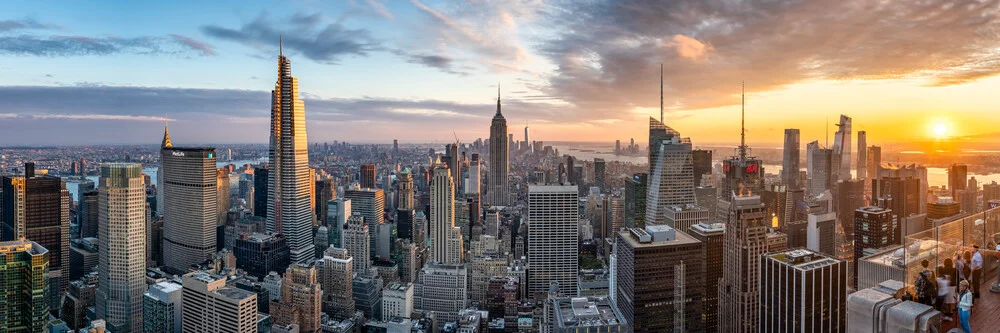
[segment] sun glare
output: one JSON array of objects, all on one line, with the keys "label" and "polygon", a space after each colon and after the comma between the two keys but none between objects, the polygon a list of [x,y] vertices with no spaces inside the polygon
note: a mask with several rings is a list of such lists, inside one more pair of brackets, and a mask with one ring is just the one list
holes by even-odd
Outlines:
[{"label": "sun glare", "polygon": [[947,130],[948,130],[946,125],[941,123],[939,123],[934,126],[933,131],[936,137],[941,138],[943,138],[947,132]]}]

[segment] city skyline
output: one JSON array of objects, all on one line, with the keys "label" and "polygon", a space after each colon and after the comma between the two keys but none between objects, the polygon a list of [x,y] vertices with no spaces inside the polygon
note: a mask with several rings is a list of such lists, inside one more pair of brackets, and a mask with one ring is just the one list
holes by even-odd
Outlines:
[{"label": "city skyline", "polygon": [[[375,126],[394,133],[403,142],[442,142],[451,138],[453,128],[460,138],[483,137],[481,128],[459,124],[482,124],[492,116],[492,91],[499,81],[505,88],[505,115],[515,131],[531,126],[533,139],[545,141],[611,141],[641,136],[645,117],[657,114],[658,66],[665,66],[665,123],[702,142],[735,143],[739,124],[717,120],[733,118],[739,111],[739,83],[746,79],[750,144],[780,144],[784,128],[801,128],[804,141],[825,141],[825,120],[846,113],[854,118],[854,131],[867,130],[872,142],[902,142],[955,137],[958,142],[984,141],[1000,136],[985,123],[973,121],[990,116],[990,88],[999,83],[990,36],[997,31],[998,9],[985,6],[908,6],[904,1],[870,5],[820,1],[807,4],[748,4],[727,6],[711,1],[670,5],[518,1],[461,4],[433,1],[386,2],[372,0],[329,3],[292,2],[288,5],[205,3],[195,12],[180,4],[116,3],[54,5],[15,3],[0,21],[0,95],[7,107],[0,111],[0,141],[7,145],[107,144],[121,141],[155,144],[164,117],[171,121],[177,136],[193,143],[265,142],[267,77],[279,34],[286,36],[286,50],[312,78],[302,86],[303,99],[310,111],[307,123],[314,141],[371,141],[362,128]],[[86,7],[95,17],[87,22],[72,15]],[[821,28],[835,22],[846,31]],[[883,117],[899,119],[891,124],[877,120]],[[891,18],[867,24],[878,15]],[[184,9],[183,17],[169,14]]]}]

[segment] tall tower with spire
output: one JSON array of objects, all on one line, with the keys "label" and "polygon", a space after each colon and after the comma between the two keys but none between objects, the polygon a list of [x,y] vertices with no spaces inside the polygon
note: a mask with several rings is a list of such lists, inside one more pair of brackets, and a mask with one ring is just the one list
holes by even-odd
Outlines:
[{"label": "tall tower with spire", "polygon": [[646,223],[652,225],[664,224],[664,210],[671,205],[695,204],[694,179],[694,169],[691,142],[689,138],[682,138],[679,132],[667,126],[662,122],[663,108],[662,68],[661,71],[661,121],[649,117],[649,171],[647,180],[646,211]]},{"label": "tall tower with spire", "polygon": [[723,161],[723,167],[724,179],[721,190],[721,200],[728,201],[735,195],[739,196],[744,194],[749,195],[755,193],[762,193],[764,186],[762,175],[764,174],[762,161],[750,155],[752,151],[746,144],[745,135],[745,87],[741,96],[741,137],[740,145],[736,150],[736,155]]},{"label": "tall tower with spire", "polygon": [[509,190],[508,176],[509,172],[509,141],[507,125],[506,121],[501,112],[500,88],[498,83],[498,91],[496,113],[491,121],[489,150],[490,154],[489,159],[489,180],[487,196],[487,203],[493,206],[509,206],[511,200]]},{"label": "tall tower with spire", "polygon": [[175,147],[171,142],[166,126],[161,149],[160,166],[157,179],[157,188],[159,213],[164,217],[163,234],[163,252],[170,254],[164,256],[162,264],[178,271],[187,271],[191,265],[200,263],[216,252],[216,227],[218,216],[218,191],[217,184],[215,148]]},{"label": "tall tower with spire", "polygon": [[278,78],[272,91],[270,145],[269,152],[268,207],[266,223],[268,232],[282,233],[286,236],[292,262],[305,263],[313,258],[312,229],[313,208],[310,202],[310,181],[308,163],[308,150],[304,102],[299,98],[297,79],[291,75],[290,61],[284,56],[279,40]]}]

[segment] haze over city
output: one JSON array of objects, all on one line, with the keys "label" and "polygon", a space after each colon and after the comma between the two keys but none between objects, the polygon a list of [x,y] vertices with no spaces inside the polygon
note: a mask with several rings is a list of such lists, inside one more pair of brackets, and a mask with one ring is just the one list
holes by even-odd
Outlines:
[{"label": "haze over city", "polygon": [[238,2],[83,2],[63,3],[7,2],[0,23],[0,145],[157,144],[164,117],[186,142],[219,143],[267,143],[267,104],[278,37],[284,35],[285,53],[296,59],[297,73],[310,73],[300,86],[306,106],[310,141],[386,142],[370,136],[372,130],[388,133],[403,142],[447,142],[455,133],[462,138],[479,138],[491,114],[498,82],[512,128],[528,125],[541,141],[610,141],[642,138],[647,115],[657,117],[659,68],[663,64],[666,113],[664,122],[703,143],[737,143],[741,81],[746,81],[748,143],[778,147],[785,127],[801,128],[804,139],[821,141],[840,113],[853,115],[855,129],[868,130],[870,140],[886,143],[939,142],[984,143],[999,137],[988,118],[997,113],[998,8],[995,2],[823,1],[757,2],[474,1],[347,1]]}]

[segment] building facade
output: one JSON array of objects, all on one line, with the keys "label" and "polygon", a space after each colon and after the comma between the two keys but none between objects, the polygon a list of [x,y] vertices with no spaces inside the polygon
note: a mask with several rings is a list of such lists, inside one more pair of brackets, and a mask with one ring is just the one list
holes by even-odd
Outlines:
[{"label": "building facade", "polygon": [[0,313],[4,317],[0,321],[0,332],[41,332],[49,320],[49,305],[46,299],[46,272],[50,263],[50,256],[49,251],[38,243],[22,239],[11,241],[0,242],[0,300]]},{"label": "building facade", "polygon": [[760,293],[761,303],[759,308],[760,320],[759,332],[845,332],[847,327],[847,265],[844,261],[809,250],[794,249],[765,255],[759,266],[762,274]]},{"label": "building facade", "polygon": [[145,276],[146,250],[146,215],[145,187],[141,164],[133,163],[103,163],[101,167],[101,173],[99,191],[99,280],[96,295],[96,313],[99,318],[104,318],[112,332],[139,332],[143,330],[142,296],[146,289]]},{"label": "building facade", "polygon": [[578,283],[579,213],[578,191],[576,186],[528,186],[528,259],[531,267],[528,272],[528,293],[534,297],[547,293],[551,281],[557,281],[564,290],[575,291]]},{"label": "building facade", "polygon": [[487,199],[486,203],[492,206],[509,206],[511,203],[511,198],[508,181],[509,169],[509,140],[507,130],[507,123],[501,112],[501,104],[498,86],[498,92],[496,113],[492,119],[490,128],[489,149],[489,169]]},{"label": "building facade", "polygon": [[217,201],[219,196],[217,185],[217,178],[215,148],[191,148],[173,147],[168,139],[164,139],[166,145],[161,147],[161,165],[158,179],[163,185],[157,190],[162,192],[164,224],[163,229],[163,252],[170,254],[163,257],[165,265],[179,272],[186,272],[190,266],[204,261],[216,252],[216,227],[219,214]]}]

